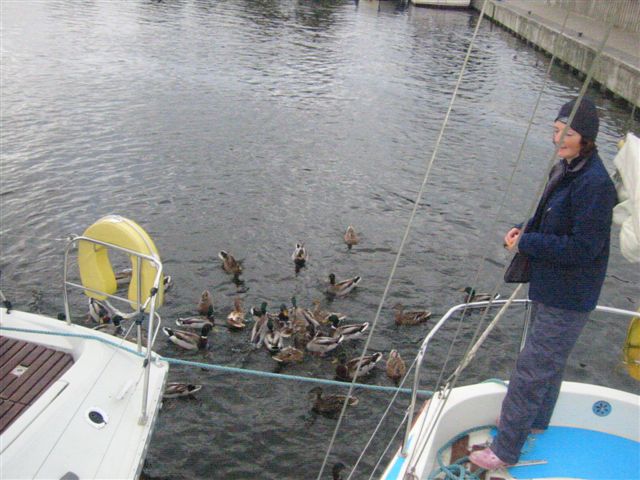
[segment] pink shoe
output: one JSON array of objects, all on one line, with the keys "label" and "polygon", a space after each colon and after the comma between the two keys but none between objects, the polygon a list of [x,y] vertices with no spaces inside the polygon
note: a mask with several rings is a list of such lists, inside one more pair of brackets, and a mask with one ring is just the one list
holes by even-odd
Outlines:
[{"label": "pink shoe", "polygon": [[505,467],[510,466],[499,458],[496,455],[491,449],[487,447],[481,450],[477,450],[471,453],[469,456],[470,461],[474,464],[480,467],[489,471],[497,470]]}]

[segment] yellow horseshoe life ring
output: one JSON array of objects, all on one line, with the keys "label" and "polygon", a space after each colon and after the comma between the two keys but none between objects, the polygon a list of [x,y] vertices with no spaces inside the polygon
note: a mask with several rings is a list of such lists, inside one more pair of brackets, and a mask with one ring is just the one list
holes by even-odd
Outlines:
[{"label": "yellow horseshoe life ring", "polygon": [[[154,243],[147,233],[135,222],[126,218],[115,215],[109,215],[100,219],[84,231],[83,236],[160,259]],[[115,275],[109,258],[108,247],[100,245],[87,241],[80,240],[78,247],[78,261],[81,281],[83,286],[95,290],[109,294],[115,294],[117,287]],[[149,260],[140,259],[130,254],[132,272],[128,295],[132,308],[136,309],[138,304],[142,305],[149,297],[157,272],[157,266]],[[160,281],[156,301],[157,306],[162,305],[164,289],[162,280]],[[101,300],[107,297],[85,289],[85,295]],[[139,268],[141,283],[141,298],[138,298],[138,278]]]},{"label": "yellow horseshoe life ring", "polygon": [[627,335],[623,349],[623,360],[630,376],[636,380],[640,380],[640,315],[632,318],[629,324]]}]

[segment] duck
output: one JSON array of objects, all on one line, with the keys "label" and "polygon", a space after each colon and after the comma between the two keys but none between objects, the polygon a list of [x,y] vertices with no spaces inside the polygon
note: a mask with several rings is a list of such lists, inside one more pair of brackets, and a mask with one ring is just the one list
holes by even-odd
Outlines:
[{"label": "duck", "polygon": [[222,262],[222,267],[225,272],[232,274],[237,277],[242,273],[242,267],[239,261],[236,260],[234,256],[227,252],[223,250],[221,250],[218,255]]},{"label": "duck", "polygon": [[111,318],[109,313],[105,305],[100,301],[96,299],[91,297],[89,300],[89,305],[88,316],[95,322],[99,324],[109,323]]},{"label": "duck", "polygon": [[329,278],[329,285],[327,288],[327,294],[331,296],[341,297],[346,295],[350,292],[359,284],[361,280],[361,276],[358,276],[337,282],[335,275],[336,274],[330,273]]},{"label": "duck", "polygon": [[359,244],[359,239],[357,234],[353,226],[349,225],[346,230],[344,236],[344,240],[347,245],[348,250],[352,250],[352,246]]},{"label": "duck", "polygon": [[260,347],[264,342],[268,329],[267,303],[263,302],[260,308],[253,307],[251,310],[252,315],[256,318],[251,333],[250,341],[255,348]]},{"label": "duck", "polygon": [[122,320],[122,317],[118,315],[114,315],[113,318],[109,318],[108,322],[93,327],[94,330],[101,331],[108,334],[115,336],[120,336],[123,332],[123,328],[121,324]]},{"label": "duck", "polygon": [[404,311],[404,306],[400,303],[396,303],[394,307],[395,311],[395,321],[396,325],[415,325],[426,322],[431,316],[431,311],[426,310],[408,311]]},{"label": "duck", "polygon": [[495,300],[501,297],[499,294],[492,295],[488,293],[479,293],[472,287],[468,286],[461,290],[461,291],[465,293],[465,303],[481,302]]},{"label": "duck", "polygon": [[324,325],[330,324],[330,318],[333,314],[338,317],[339,321],[346,320],[347,316],[341,313],[328,311],[322,309],[320,300],[315,299],[311,302],[315,305],[311,312],[316,321]]},{"label": "duck", "polygon": [[132,276],[133,270],[132,268],[124,268],[126,269],[119,270],[114,272],[115,279],[118,286],[121,286],[126,284],[130,282]]},{"label": "duck", "polygon": [[332,470],[332,480],[343,480],[343,478],[341,472],[347,467],[342,462],[338,462],[333,465]]},{"label": "duck", "polygon": [[209,290],[204,290],[201,295],[200,299],[197,306],[197,311],[199,315],[206,316],[208,318],[213,319],[213,301],[212,296]]},{"label": "duck", "polygon": [[266,348],[272,353],[276,353],[283,349],[283,338],[279,329],[274,326],[274,321],[268,317],[266,324],[267,324],[267,331],[264,337],[263,341]]},{"label": "duck", "polygon": [[305,347],[309,351],[316,354],[323,355],[334,350],[341,344],[344,339],[343,336],[332,337],[320,335],[318,332],[314,337],[309,340]]},{"label": "duck", "polygon": [[296,296],[291,298],[292,306],[292,314],[291,323],[294,331],[308,330],[314,336],[320,329],[320,324],[310,310],[299,307],[298,308]]},{"label": "duck", "polygon": [[192,395],[201,390],[202,385],[198,384],[192,384],[175,382],[171,382],[166,385],[163,395],[163,399],[177,398]]},{"label": "duck", "polygon": [[115,307],[107,300],[99,300],[92,297],[89,300],[89,308],[88,315],[95,323],[109,323],[114,316],[120,316],[121,320],[127,320],[132,318],[138,314],[138,312],[134,312],[126,314]]},{"label": "duck", "polygon": [[348,340],[357,338],[362,336],[365,331],[370,327],[368,322],[357,324],[348,324],[339,326],[340,320],[337,315],[331,315],[329,318],[331,324],[332,334],[333,337],[339,336],[343,336],[344,340]]},{"label": "duck", "polygon": [[201,330],[200,334],[193,332],[182,330],[174,330],[167,327],[163,327],[163,331],[170,341],[180,347],[187,350],[200,350],[205,348],[208,342],[208,335],[212,329],[212,325],[204,325]]},{"label": "duck", "polygon": [[304,246],[304,243],[296,243],[294,251],[291,258],[294,262],[296,274],[300,271],[300,269],[304,267],[308,258],[307,250]]},{"label": "duck", "polygon": [[239,298],[235,298],[234,303],[234,309],[228,314],[227,319],[227,325],[232,329],[239,330],[245,328],[245,313],[242,304],[242,300]]},{"label": "duck", "polygon": [[165,293],[169,291],[173,286],[174,282],[172,276],[170,275],[165,275],[163,278],[163,283],[164,291]]},{"label": "duck", "polygon": [[[116,283],[119,287],[130,283],[133,272],[133,268],[126,268],[121,270],[114,272]],[[163,275],[163,288],[165,292],[169,291],[173,285],[173,280],[172,276],[168,275]]]},{"label": "duck", "polygon": [[399,353],[396,349],[392,349],[389,354],[388,358],[386,362],[386,373],[389,378],[394,381],[397,386],[406,373],[406,365]]},{"label": "duck", "polygon": [[200,330],[206,325],[211,325],[213,328],[214,322],[213,318],[209,318],[204,316],[194,316],[190,317],[180,317],[175,321],[176,325],[185,328],[196,330]]},{"label": "duck", "polygon": [[332,416],[338,414],[342,410],[344,402],[347,401],[347,406],[356,406],[359,402],[355,396],[350,396],[335,394],[323,395],[323,391],[321,387],[315,387],[308,392],[310,396],[313,400],[312,411],[324,415]]},{"label": "duck", "polygon": [[[336,375],[339,379],[351,381],[356,377],[356,371],[358,377],[363,377],[370,373],[375,367],[379,361],[383,358],[383,354],[380,351],[373,354],[347,360],[345,355],[342,351],[338,357],[339,362],[336,368]],[[359,371],[357,371],[360,360],[361,362]]]},{"label": "duck", "polygon": [[294,329],[289,316],[289,310],[285,304],[281,304],[278,314],[271,313],[267,313],[268,318],[274,322],[274,328],[278,330],[283,338],[289,338],[294,333]]},{"label": "duck", "polygon": [[280,363],[298,363],[303,361],[304,357],[304,352],[301,350],[292,346],[287,346],[271,357],[275,360]]}]

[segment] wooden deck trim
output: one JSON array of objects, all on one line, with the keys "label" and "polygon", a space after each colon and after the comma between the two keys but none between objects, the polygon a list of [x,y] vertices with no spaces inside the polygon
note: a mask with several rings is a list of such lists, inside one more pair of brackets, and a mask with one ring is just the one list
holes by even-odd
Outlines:
[{"label": "wooden deck trim", "polygon": [[[73,365],[74,361],[70,354],[40,345],[16,339],[0,336],[0,346],[2,350],[0,357],[2,364],[0,371],[0,434],[8,427],[56,381]],[[28,368],[22,375],[16,375],[12,372],[19,365]]]}]

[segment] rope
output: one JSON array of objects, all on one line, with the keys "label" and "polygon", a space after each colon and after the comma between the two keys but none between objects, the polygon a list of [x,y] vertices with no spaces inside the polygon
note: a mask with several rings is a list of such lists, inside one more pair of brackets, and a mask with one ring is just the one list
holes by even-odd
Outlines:
[{"label": "rope", "polygon": [[444,473],[444,479],[451,480],[480,480],[480,476],[475,473],[483,474],[485,470],[481,469],[471,472],[463,465],[469,461],[468,456],[462,457],[452,464],[445,465],[442,457],[445,451],[449,449],[455,443],[469,434],[477,431],[490,429],[495,427],[492,425],[484,425],[486,426],[475,427],[464,431],[457,435],[442,446],[438,451],[436,456],[439,467],[429,474],[428,480],[434,480],[440,475]]},{"label": "rope", "polygon": [[[370,331],[363,348],[362,357],[366,354],[372,337],[379,318],[407,240],[415,217],[423,195],[433,165],[439,150],[450,115],[462,81],[463,75],[471,55],[480,24],[484,14],[486,4],[485,0],[465,57],[442,125],[430,160],[421,185],[417,195],[397,253],[375,315]],[[326,451],[325,456],[316,480],[321,480],[322,476],[346,411],[348,399],[353,390],[353,385],[360,369],[360,363],[359,363],[354,376],[354,381],[350,387],[332,436]]]},{"label": "rope", "polygon": [[[351,386],[353,384],[334,380],[322,379],[254,370],[225,366],[156,355],[157,360],[166,362],[173,365],[180,365],[209,370],[214,370],[229,373],[258,376],[260,377],[316,383],[327,385],[343,387]],[[0,325],[0,330],[4,330],[25,333],[51,335],[65,337],[70,337],[94,340],[113,346],[141,358],[145,358],[145,354],[114,341],[89,334],[58,332],[10,327]],[[355,383],[355,387],[366,390],[398,393],[411,394],[412,390],[408,388],[400,388],[384,386]],[[422,396],[429,397],[434,393],[427,390],[419,390],[418,394]]]}]

